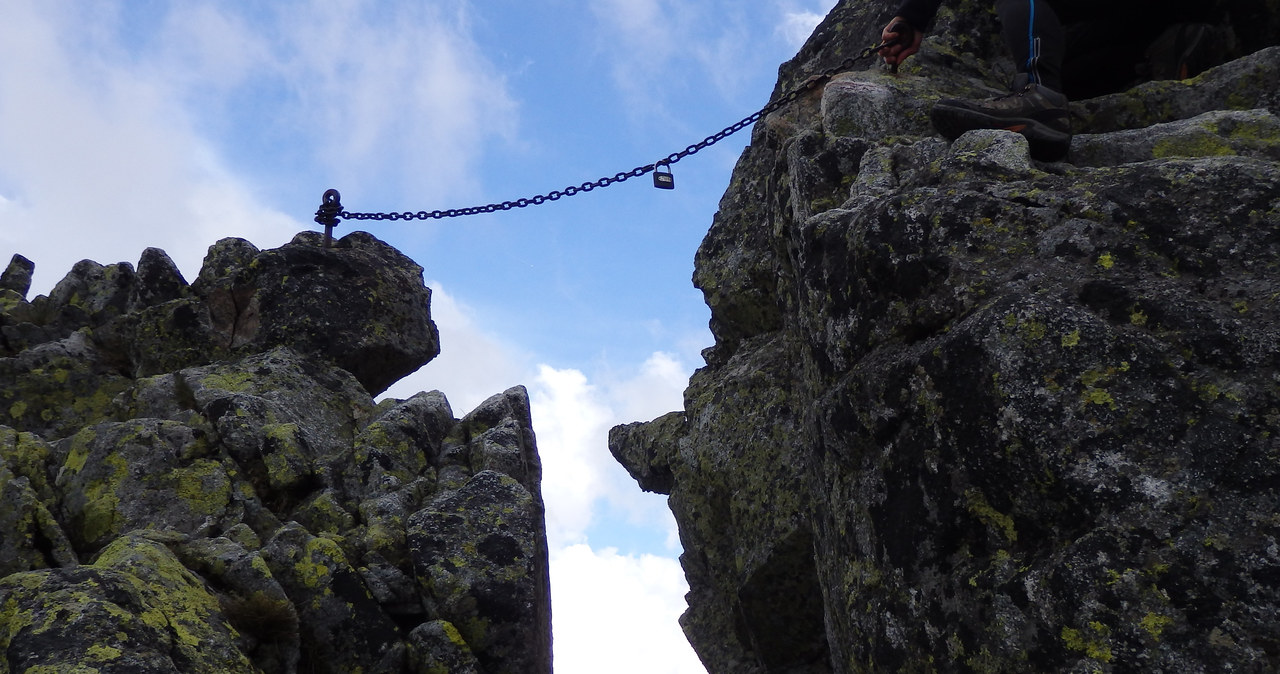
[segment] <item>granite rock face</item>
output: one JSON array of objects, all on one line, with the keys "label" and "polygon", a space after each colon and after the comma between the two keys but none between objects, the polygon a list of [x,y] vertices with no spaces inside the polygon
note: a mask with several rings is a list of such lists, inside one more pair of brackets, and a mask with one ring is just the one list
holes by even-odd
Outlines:
[{"label": "granite rock face", "polygon": [[306,232],[279,249],[261,251],[244,240],[226,239],[213,245],[195,282],[188,285],[163,250],[144,250],[138,265],[80,262],[49,294],[26,301],[33,264],[15,255],[0,284],[0,671],[201,672],[549,672],[551,668],[549,591],[540,466],[526,392],[521,386],[497,395],[459,420],[439,391],[375,403],[372,397],[440,352],[420,266],[372,236],[358,231],[325,248],[319,235]]},{"label": "granite rock face", "polygon": [[[682,561],[691,589],[681,625],[710,672],[1093,671],[1263,672],[1280,668],[1280,254],[1280,47],[1262,49],[1186,81],[1147,82],[1131,90],[1072,104],[1076,138],[1064,163],[1033,162],[1022,137],[1005,131],[974,131],[949,144],[928,127],[927,107],[941,96],[993,94],[1012,66],[1002,59],[987,3],[959,2],[943,10],[923,52],[896,76],[877,68],[842,74],[758,124],[696,259],[694,279],[711,309],[714,343],[685,393],[685,410],[613,430],[609,448],[645,489],[669,494],[685,551]],[[845,3],[829,16],[795,60],[783,66],[778,91],[786,91],[872,41],[893,3]]]}]

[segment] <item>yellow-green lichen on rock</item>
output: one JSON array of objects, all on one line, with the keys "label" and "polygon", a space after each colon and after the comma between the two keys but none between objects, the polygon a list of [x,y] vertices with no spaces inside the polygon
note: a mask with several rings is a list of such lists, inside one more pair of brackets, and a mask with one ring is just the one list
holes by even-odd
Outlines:
[{"label": "yellow-green lichen on rock", "polygon": [[232,479],[221,462],[199,457],[210,451],[202,431],[176,422],[148,419],[101,424],[60,443],[67,457],[56,484],[66,493],[60,510],[75,525],[69,533],[78,549],[94,550],[126,530],[137,528],[171,529],[193,534],[211,522],[225,522],[227,527],[238,521],[239,513],[230,508],[233,500]]},{"label": "yellow-green lichen on rock", "polygon": [[0,580],[0,645],[14,671],[30,671],[41,666],[53,671],[102,668],[106,671],[156,672],[169,671],[215,673],[257,671],[235,646],[217,603],[198,578],[185,569],[163,545],[134,535],[117,539],[93,565],[69,569],[35,571],[12,575]]},{"label": "yellow-green lichen on rock", "polygon": [[353,671],[364,668],[379,672],[403,655],[392,647],[400,640],[396,625],[384,614],[337,542],[327,537],[313,536],[295,522],[283,526],[262,551],[264,559],[298,611],[302,648],[312,651],[304,657],[310,662],[323,662],[334,671]]},{"label": "yellow-green lichen on rock", "polygon": [[[1274,22],[1260,50],[1188,80],[1152,83],[1071,104],[1075,136],[1065,161],[1036,162],[1008,132],[976,131],[947,142],[914,114],[938,95],[984,98],[1002,90],[1015,68],[987,39],[997,35],[988,3],[964,2],[940,12],[921,50],[895,78],[878,71],[842,73],[758,124],[695,258],[694,284],[705,294],[714,339],[675,413],[611,431],[610,449],[643,488],[665,492],[680,530],[689,606],[680,623],[709,672],[1251,670],[1280,652],[1272,625],[1280,614],[1267,545],[1276,535],[1273,509],[1280,399],[1275,389],[1280,215],[1279,7],[1260,11]],[[779,93],[840,62],[851,44],[872,43],[896,4],[841,2],[779,76]],[[461,572],[445,567],[432,579],[439,588]],[[440,561],[465,567],[465,549]]]},{"label": "yellow-green lichen on rock", "polygon": [[6,534],[0,541],[0,578],[12,573],[44,568],[76,565],[77,558],[65,534],[36,491],[32,489],[29,478],[15,476],[6,465],[0,462],[0,530]]},{"label": "yellow-green lichen on rock", "polygon": [[407,527],[418,582],[441,610],[441,617],[453,625],[483,665],[495,661],[508,661],[516,667],[532,666],[551,645],[543,639],[549,613],[519,611],[518,607],[543,603],[548,582],[547,571],[539,562],[546,540],[538,533],[542,519],[541,504],[519,482],[509,476],[488,470],[478,473],[456,492],[443,494],[410,518]]},{"label": "yellow-green lichen on rock", "polygon": [[[461,671],[550,673],[550,630],[545,545],[539,492],[541,472],[523,387],[497,395],[460,423],[439,391],[376,404],[370,396],[427,361],[440,349],[420,266],[367,233],[355,232],[329,246],[307,232],[280,249],[263,251],[240,239],[215,243],[195,284],[189,286],[162,250],[146,249],[137,267],[80,262],[49,296],[24,301],[32,265],[16,258],[0,281],[0,590],[0,672],[264,672],[402,672],[411,666],[430,624],[456,656],[422,667]],[[407,521],[441,492],[460,487],[478,468],[508,470],[533,505],[524,513],[522,574],[543,579],[521,605],[501,604],[505,620],[519,613],[533,629],[510,635],[489,629],[490,617],[471,617],[465,624],[484,639],[469,645],[412,578],[418,559],[406,536]],[[509,540],[465,545],[472,554],[506,555]],[[500,509],[499,526],[515,521],[509,509]]]},{"label": "yellow-green lichen on rock", "polygon": [[167,631],[171,642],[171,656],[177,662],[201,663],[200,671],[253,672],[249,659],[229,643],[230,628],[221,612],[221,606],[202,580],[182,565],[178,559],[164,544],[148,539],[145,534],[120,537],[103,549],[92,567],[120,571],[136,588],[143,601],[144,610],[138,617],[145,624]]},{"label": "yellow-green lichen on rock", "polygon": [[50,465],[54,455],[47,443],[37,435],[27,432],[20,432],[11,428],[0,426],[0,465],[8,466],[15,475],[27,478],[31,487],[47,507],[56,507],[52,476],[54,468]]},{"label": "yellow-green lichen on rock", "polygon": [[7,384],[0,392],[0,424],[54,438],[72,434],[79,428],[113,418],[112,398],[129,387],[129,380],[118,375],[103,357],[93,349],[87,329],[74,333],[62,340],[29,349],[11,358],[0,358],[0,379]]}]

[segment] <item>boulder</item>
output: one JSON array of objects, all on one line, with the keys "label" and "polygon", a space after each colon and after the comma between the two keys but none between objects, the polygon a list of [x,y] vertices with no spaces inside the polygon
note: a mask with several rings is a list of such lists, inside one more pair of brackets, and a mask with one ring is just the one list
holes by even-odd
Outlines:
[{"label": "boulder", "polygon": [[484,672],[550,672],[550,642],[545,621],[551,616],[544,589],[548,587],[547,567],[539,561],[545,554],[545,543],[539,543],[538,528],[542,518],[541,505],[515,478],[485,469],[475,475],[456,491],[446,493],[408,519],[407,532],[416,577],[427,595],[473,651]]},{"label": "boulder", "polygon": [[[942,96],[998,93],[1012,68],[994,42],[989,4],[962,2],[943,9],[921,53],[896,75],[875,68],[838,74],[758,123],[695,260],[694,280],[710,306],[714,344],[688,385],[684,410],[612,430],[609,449],[643,488],[667,493],[685,547],[682,562],[691,588],[682,626],[709,672],[990,671],[1267,671],[1280,661],[1277,527],[1280,340],[1280,137],[1277,133],[1280,47],[1267,47],[1185,81],[1147,82],[1128,91],[1072,103],[1076,137],[1065,162],[1032,160],[1022,137],[1005,131],[974,131],[948,143],[924,123],[930,103]],[[843,2],[780,74],[782,94],[872,42],[892,4]]]},{"label": "boulder", "polygon": [[84,671],[146,673],[252,673],[257,671],[246,656],[234,647],[234,629],[227,621],[219,602],[198,577],[184,567],[163,543],[140,533],[116,538],[92,565],[11,574],[0,580],[0,645],[4,646],[8,667],[13,671]]},{"label": "boulder", "polygon": [[[438,390],[376,403],[371,396],[433,357],[440,349],[420,266],[372,236],[354,232],[328,248],[320,237],[302,233],[283,248],[264,251],[239,238],[216,242],[190,286],[162,250],[146,249],[137,265],[81,262],[48,295],[26,301],[31,263],[15,257],[0,287],[0,644],[0,671],[400,673],[404,671],[550,672],[550,610],[540,466],[526,391],[520,386],[498,394],[461,420]],[[465,504],[468,520],[432,523],[431,533],[458,550],[482,552],[466,572],[429,587],[416,574],[442,562],[422,556],[415,515],[454,501]]]},{"label": "boulder", "polygon": [[326,248],[320,235],[305,232],[281,248],[261,252],[249,259],[218,256],[210,261],[228,271],[222,277],[208,281],[202,276],[195,289],[207,303],[214,329],[230,347],[261,350],[282,344],[301,352],[320,355],[352,373],[373,396],[382,392],[394,382],[419,368],[439,353],[439,335],[429,316],[430,291],[422,284],[422,269],[407,257],[365,232],[353,232]]},{"label": "boulder", "polygon": [[6,290],[14,292],[20,297],[24,299],[29,290],[34,269],[34,263],[20,254],[14,254],[8,265],[0,276],[0,290]]}]

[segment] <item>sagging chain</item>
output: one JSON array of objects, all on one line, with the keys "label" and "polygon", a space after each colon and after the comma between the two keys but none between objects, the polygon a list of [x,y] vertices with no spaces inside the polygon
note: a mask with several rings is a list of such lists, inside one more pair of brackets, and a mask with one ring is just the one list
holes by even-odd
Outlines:
[{"label": "sagging chain", "polygon": [[692,144],[657,161],[609,176],[531,197],[457,209],[427,211],[375,213],[351,212],[343,209],[338,191],[332,188],[324,193],[321,207],[316,211],[315,221],[326,228],[326,245],[331,239],[332,228],[342,219],[359,220],[430,220],[491,213],[544,204],[609,186],[655,172],[655,187],[670,189],[674,187],[670,166],[717,143],[751,125],[771,113],[788,105],[839,73],[852,69],[857,62],[879,53],[882,49],[897,44],[897,40],[888,40],[861,50],[857,55],[846,58],[841,63],[807,79],[801,84],[781,97],[771,101],[758,111],[697,143]]}]

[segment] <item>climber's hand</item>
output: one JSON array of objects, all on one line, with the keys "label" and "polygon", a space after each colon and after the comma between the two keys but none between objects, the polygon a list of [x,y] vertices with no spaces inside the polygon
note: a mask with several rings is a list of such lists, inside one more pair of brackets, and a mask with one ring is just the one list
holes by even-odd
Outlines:
[{"label": "climber's hand", "polygon": [[913,27],[902,17],[894,17],[882,31],[882,42],[887,42],[891,40],[898,40],[899,44],[883,48],[880,52],[886,64],[897,66],[910,56],[918,52],[924,34]]}]

